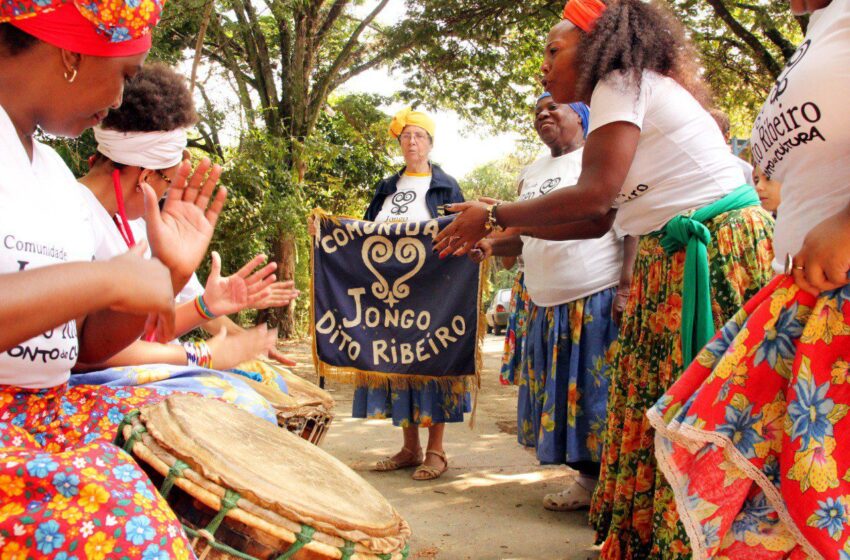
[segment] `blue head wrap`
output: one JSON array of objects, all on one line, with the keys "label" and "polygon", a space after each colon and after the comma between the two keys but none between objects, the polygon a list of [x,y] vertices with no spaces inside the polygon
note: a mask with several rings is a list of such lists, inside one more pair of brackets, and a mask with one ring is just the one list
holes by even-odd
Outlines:
[{"label": "blue head wrap", "polygon": [[[588,106],[581,102],[567,104],[580,117],[583,131],[583,135],[586,140],[589,128],[589,121],[590,115]],[[547,91],[542,93],[537,99],[537,103],[546,98],[551,97],[551,93]]]},{"label": "blue head wrap", "polygon": [[588,106],[581,102],[571,103],[570,102],[569,106],[574,112],[578,114],[581,120],[584,138],[586,139],[588,134],[589,126],[590,115]]}]

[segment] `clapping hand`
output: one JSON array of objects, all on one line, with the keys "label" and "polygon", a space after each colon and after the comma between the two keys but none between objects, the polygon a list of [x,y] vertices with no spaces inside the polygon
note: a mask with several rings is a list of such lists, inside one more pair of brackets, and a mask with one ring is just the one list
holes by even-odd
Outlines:
[{"label": "clapping hand", "polygon": [[186,160],[181,164],[170,186],[163,209],[159,211],[155,190],[145,182],[141,184],[145,197],[145,218],[148,236],[153,255],[170,269],[173,281],[186,281],[197,268],[205,255],[217,221],[227,197],[226,188],[222,187],[214,192],[222,171],[220,165],[212,165],[209,159],[204,158],[191,173],[191,165]]},{"label": "clapping hand", "polygon": [[294,288],[294,281],[288,281],[284,282],[276,282],[266,287],[260,292],[249,298],[248,307],[255,309],[263,309],[281,307],[287,306],[300,295],[300,291]]},{"label": "clapping hand", "polygon": [[477,242],[486,236],[488,232],[486,226],[488,205],[479,201],[471,201],[448,205],[446,211],[457,214],[453,222],[444,228],[434,239],[434,250],[440,253],[440,258],[444,258],[450,255],[459,256],[467,254]]},{"label": "clapping hand", "polygon": [[168,270],[157,258],[146,259],[144,255],[147,248],[147,242],[141,241],[125,253],[109,260],[106,264],[114,269],[110,274],[117,292],[115,302],[109,307],[116,311],[140,315],[148,315],[144,333],[157,341],[165,342],[175,337],[175,315],[173,293]]},{"label": "clapping hand", "polygon": [[220,370],[230,369],[245,361],[255,359],[260,355],[268,355],[269,351],[273,349],[277,340],[277,329],[270,329],[264,324],[239,333],[228,334],[226,328],[222,328],[218,334],[210,339],[208,343],[214,367]]},{"label": "clapping hand", "polygon": [[210,271],[205,287],[204,300],[212,313],[217,316],[227,315],[238,312],[246,308],[254,307],[256,302],[261,301],[268,298],[276,279],[274,272],[278,266],[274,263],[270,263],[258,269],[266,260],[266,255],[257,255],[234,274],[226,277],[221,277],[221,256],[215,251],[211,255],[212,261]]}]

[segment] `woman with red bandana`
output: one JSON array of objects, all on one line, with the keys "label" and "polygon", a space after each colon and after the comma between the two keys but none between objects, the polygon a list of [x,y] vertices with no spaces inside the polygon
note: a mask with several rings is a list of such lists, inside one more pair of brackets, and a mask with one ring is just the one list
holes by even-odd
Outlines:
[{"label": "woman with red bandana", "polygon": [[91,263],[97,245],[90,217],[72,174],[55,152],[32,137],[38,127],[52,134],[75,136],[103,120],[110,108],[120,106],[124,82],[139,70],[151,45],[151,34],[163,6],[160,0],[69,2],[56,1],[0,0],[0,293],[0,483],[0,558],[130,558],[191,557],[189,545],[178,521],[138,467],[121,450],[106,441],[106,425],[154,396],[149,390],[135,388],[67,387],[70,370],[78,360],[98,364],[148,330],[164,341],[172,337],[174,326],[173,294],[181,289],[204,255],[226,195],[223,189],[213,194],[221,170],[205,161],[190,178],[188,164],[178,169],[162,213],[158,211],[154,191],[144,185],[151,248],[156,259],[143,259],[145,243],[110,261]]},{"label": "woman with red bandana", "polygon": [[564,20],[552,29],[546,41],[543,67],[544,83],[557,103],[582,101],[591,106],[590,123],[578,185],[527,201],[488,205],[476,202],[452,205],[449,210],[463,213],[436,238],[439,250],[463,254],[492,229],[515,227],[537,229],[535,236],[560,239],[600,237],[613,228],[621,235],[640,236],[630,295],[622,320],[619,349],[613,361],[601,471],[589,514],[602,546],[602,558],[690,558],[688,536],[679,522],[671,489],[656,467],[652,430],[645,413],[677,378],[691,359],[740,306],[771,279],[773,219],[759,206],[759,197],[744,181],[718,127],[705,109],[705,93],[693,55],[680,24],[659,4],[638,0],[571,0],[564,10]]}]

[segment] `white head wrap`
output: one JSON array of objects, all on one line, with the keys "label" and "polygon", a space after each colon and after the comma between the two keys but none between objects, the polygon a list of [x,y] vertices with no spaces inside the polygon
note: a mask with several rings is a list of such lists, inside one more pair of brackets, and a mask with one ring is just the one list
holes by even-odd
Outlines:
[{"label": "white head wrap", "polygon": [[114,162],[126,165],[141,167],[148,169],[157,170],[165,169],[179,164],[183,158],[183,152],[187,145],[187,137],[185,129],[177,129],[165,132],[121,132],[96,126],[93,130],[98,145],[97,150]]}]

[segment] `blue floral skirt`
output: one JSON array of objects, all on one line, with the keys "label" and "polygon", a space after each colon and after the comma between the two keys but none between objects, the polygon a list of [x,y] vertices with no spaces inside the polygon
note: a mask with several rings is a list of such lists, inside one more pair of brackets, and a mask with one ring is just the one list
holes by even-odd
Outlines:
[{"label": "blue floral skirt", "polygon": [[611,317],[611,308],[616,292],[614,287],[575,301],[552,307],[539,307],[529,303],[526,339],[518,397],[518,441],[523,445],[536,448],[538,458],[542,464],[561,464],[600,460],[609,385],[609,363],[617,341],[618,329]]},{"label": "blue floral skirt", "polygon": [[471,399],[463,381],[455,381],[449,389],[432,382],[423,387],[415,389],[390,388],[388,384],[378,388],[360,385],[355,388],[352,416],[356,418],[368,418],[375,419],[392,418],[394,426],[405,427],[416,425],[425,428],[435,424],[463,422],[465,412],[471,412]]},{"label": "blue floral skirt", "polygon": [[502,384],[509,385],[517,383],[522,367],[522,362],[527,326],[527,313],[530,300],[524,281],[524,272],[521,271],[516,275],[512,289],[511,297],[510,312],[506,329],[505,339],[500,378]]},{"label": "blue floral skirt", "polygon": [[69,383],[71,387],[90,385],[114,388],[135,387],[143,387],[164,396],[174,393],[193,393],[216,398],[229,402],[265,420],[276,423],[276,412],[272,405],[244,382],[238,374],[232,374],[191,366],[180,366],[157,364],[151,365],[114,368],[101,371],[72,375]]}]

